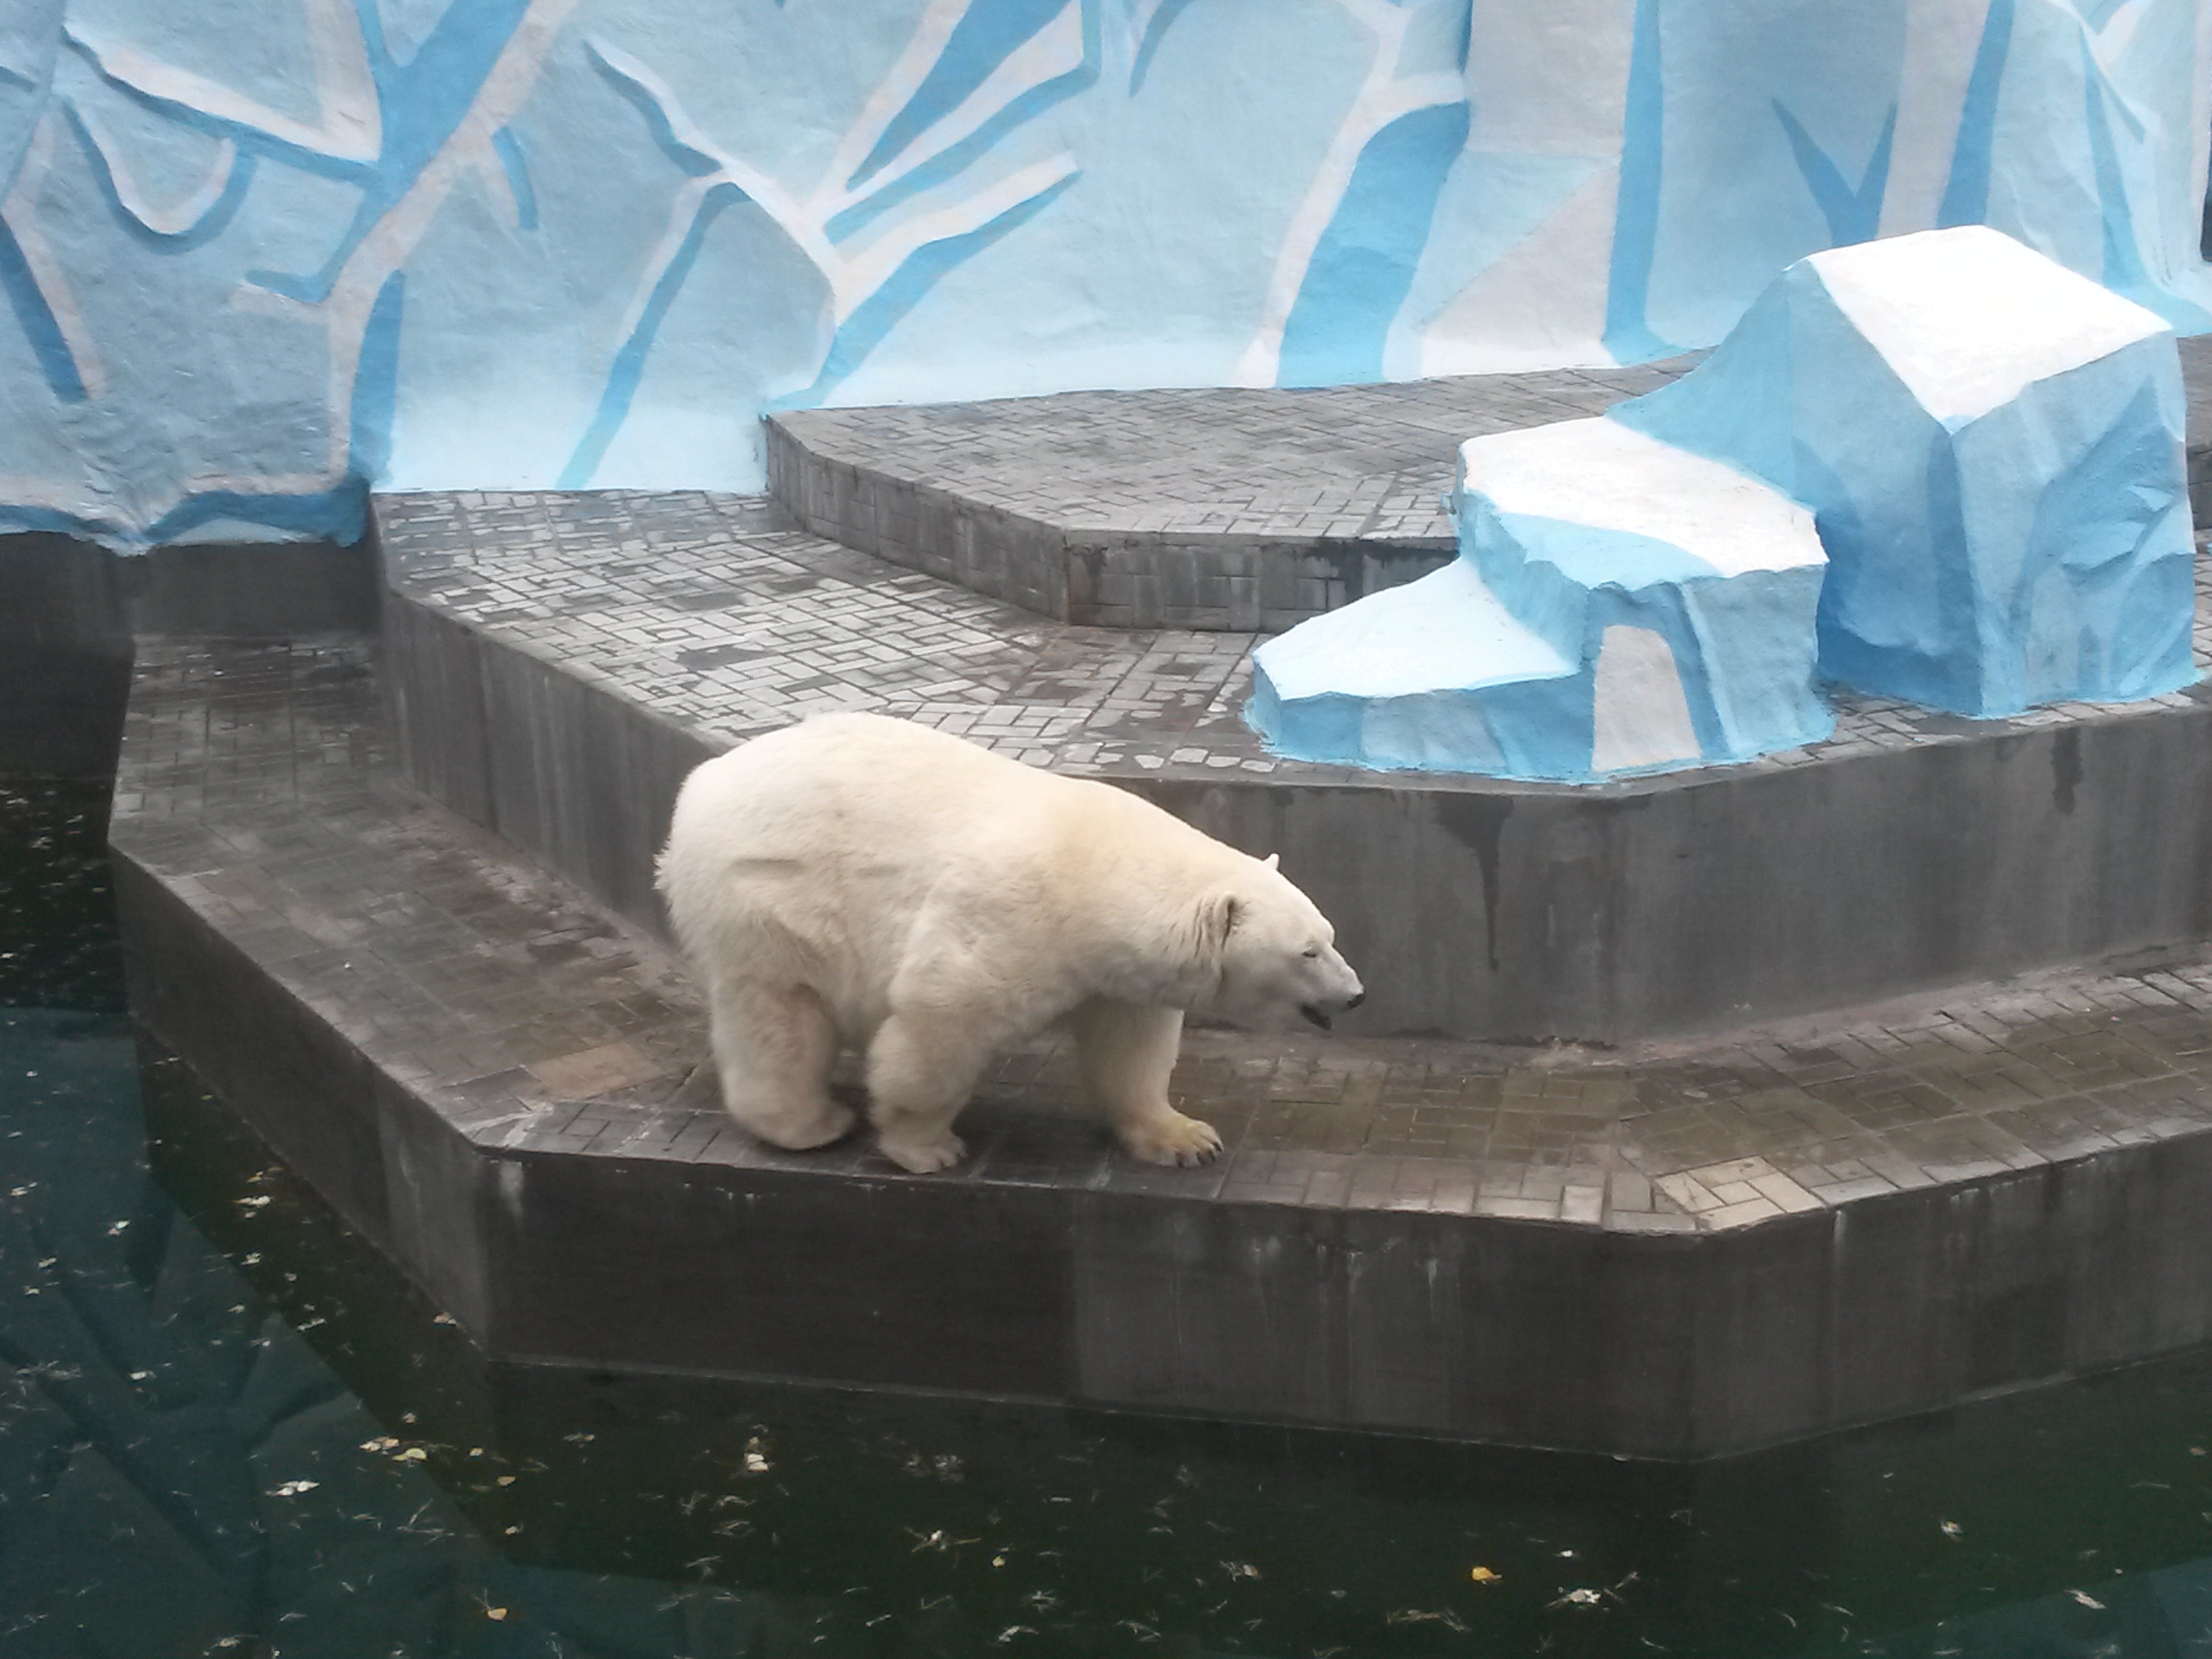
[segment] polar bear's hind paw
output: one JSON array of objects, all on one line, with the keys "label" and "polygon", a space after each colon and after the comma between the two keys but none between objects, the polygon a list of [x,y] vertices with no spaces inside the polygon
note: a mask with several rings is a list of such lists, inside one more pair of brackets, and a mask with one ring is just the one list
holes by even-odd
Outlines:
[{"label": "polar bear's hind paw", "polygon": [[1204,1121],[1172,1111],[1123,1127],[1119,1134],[1125,1149],[1138,1159],[1156,1164],[1192,1166],[1211,1161],[1223,1151],[1223,1142],[1216,1129]]},{"label": "polar bear's hind paw", "polygon": [[947,1134],[935,1140],[897,1141],[878,1139],[879,1149],[887,1158],[912,1174],[929,1174],[943,1170],[960,1162],[966,1155],[966,1146],[957,1136]]}]

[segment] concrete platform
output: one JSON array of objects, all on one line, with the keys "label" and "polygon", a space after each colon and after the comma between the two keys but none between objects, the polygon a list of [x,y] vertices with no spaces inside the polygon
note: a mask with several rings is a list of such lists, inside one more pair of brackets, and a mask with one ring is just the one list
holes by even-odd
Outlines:
[{"label": "concrete platform", "polygon": [[1208,389],[1087,392],[961,404],[787,411],[767,421],[769,489],[805,527],[833,540],[1063,622],[1109,627],[1279,631],[1379,587],[1416,579],[1452,557],[1456,533],[1441,508],[1458,445],[1472,436],[1601,413],[1620,399],[1667,383],[1698,361],[1690,356],[1656,365],[1442,379],[1394,385],[1295,390]]},{"label": "concrete platform", "polygon": [[59,534],[33,532],[0,535],[0,775],[106,778],[114,769],[136,640],[142,638],[278,637],[374,628],[381,583],[374,550],[365,544],[343,548],[326,544],[208,544],[168,546],[128,556]]},{"label": "concrete platform", "polygon": [[1614,1055],[1445,1042],[1193,1037],[1176,1091],[1223,1130],[1229,1152],[1205,1170],[1163,1171],[1128,1164],[1073,1109],[1065,1058],[1050,1047],[1010,1058],[973,1110],[973,1162],[945,1176],[909,1177],[854,1145],[803,1157],[767,1152],[678,1092],[702,1044],[695,1001],[658,946],[477,828],[401,787],[365,637],[280,645],[146,644],[137,668],[112,830],[135,1008],[338,1208],[500,1357],[803,1378],[1694,1458],[2110,1366],[2212,1338],[2212,969],[2201,960],[1956,994],[1692,1047]]},{"label": "concrete platform", "polygon": [[[1061,624],[808,534],[769,501],[710,495],[609,494],[380,496],[372,505],[386,570],[386,679],[404,773],[424,793],[507,838],[641,926],[658,925],[649,874],[678,782],[693,764],[735,741],[822,709],[872,708],[957,731],[1027,761],[1123,781],[1236,846],[1272,853],[1333,918],[1370,993],[1354,1033],[1615,1042],[1718,1029],[2004,974],[2212,939],[2212,691],[2203,684],[2142,704],[2064,706],[1987,722],[1843,695],[1831,739],[1747,763],[1589,787],[1327,768],[1269,757],[1239,714],[1250,690],[1249,633],[1093,629]],[[2199,661],[2212,661],[2212,636],[2199,620]]]},{"label": "concrete platform", "polygon": [[[963,404],[788,411],[768,422],[770,490],[813,532],[1060,621],[1116,627],[1278,631],[1376,589],[1423,575],[1451,556],[1455,531],[1440,509],[1457,445],[1473,436],[1593,415],[1679,376],[1699,359],[1689,356],[1633,368],[1553,371],[1303,391],[1207,389],[1077,393]],[[2189,403],[2189,471],[2198,524],[2212,524],[2212,336],[2179,342]]]}]

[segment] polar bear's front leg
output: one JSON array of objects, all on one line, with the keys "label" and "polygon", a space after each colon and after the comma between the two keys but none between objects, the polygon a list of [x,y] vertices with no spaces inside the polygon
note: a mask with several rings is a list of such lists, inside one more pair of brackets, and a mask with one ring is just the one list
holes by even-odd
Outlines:
[{"label": "polar bear's front leg", "polygon": [[1146,1006],[1097,997],[1078,1006],[1070,1020],[1089,1090],[1126,1150],[1140,1160],[1160,1164],[1196,1164],[1211,1159],[1222,1151],[1222,1140],[1212,1126],[1176,1111],[1169,1103],[1168,1085],[1178,1054],[1183,1013],[1179,1008]]},{"label": "polar bear's front leg", "polygon": [[951,1166],[965,1156],[965,1145],[951,1133],[951,1124],[968,1099],[994,1051],[981,1041],[976,1018],[910,1012],[894,1012],[877,1030],[866,1054],[870,1113],[884,1155],[912,1173],[930,1173]]}]

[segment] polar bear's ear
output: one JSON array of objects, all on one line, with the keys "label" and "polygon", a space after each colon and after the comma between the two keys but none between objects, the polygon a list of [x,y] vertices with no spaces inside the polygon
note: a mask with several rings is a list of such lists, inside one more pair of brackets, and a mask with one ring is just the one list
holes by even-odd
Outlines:
[{"label": "polar bear's ear", "polygon": [[1218,964],[1226,950],[1228,940],[1238,918],[1239,901],[1233,892],[1223,891],[1211,894],[1200,901],[1196,918],[1196,933],[1199,955],[1205,963]]},{"label": "polar bear's ear", "polygon": [[1278,870],[1279,864],[1279,853],[1271,853],[1263,861],[1266,866],[1271,870]]}]

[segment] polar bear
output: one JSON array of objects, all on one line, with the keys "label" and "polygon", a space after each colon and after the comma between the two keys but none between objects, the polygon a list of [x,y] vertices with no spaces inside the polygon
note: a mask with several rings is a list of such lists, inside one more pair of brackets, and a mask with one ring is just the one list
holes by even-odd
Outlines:
[{"label": "polar bear", "polygon": [[1153,1164],[1197,1164],[1221,1150],[1215,1130],[1170,1107],[1167,1091],[1186,1010],[1267,1030],[1301,1015],[1326,1028],[1332,1009],[1358,1006],[1364,994],[1321,913],[1275,866],[1230,848],[1133,794],[1104,783],[1052,775],[922,726],[880,716],[838,713],[760,736],[696,768],[681,788],[657,877],[678,939],[705,989],[724,1107],[762,1140],[798,1151],[844,1136],[855,1116],[829,1093],[828,1079],[840,1042],[865,1048],[871,1119],[885,1156],[916,1174],[948,1168],[965,1154],[951,1125],[994,1055],[1058,1020],[1070,1024],[1089,1090],[1128,1152]]}]

